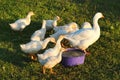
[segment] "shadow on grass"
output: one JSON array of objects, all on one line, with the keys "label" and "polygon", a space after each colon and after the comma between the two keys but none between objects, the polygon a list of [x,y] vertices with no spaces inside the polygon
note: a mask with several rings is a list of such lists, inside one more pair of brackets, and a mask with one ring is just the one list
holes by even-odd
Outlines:
[{"label": "shadow on grass", "polygon": [[[25,53],[21,51],[20,46],[20,44],[24,44],[30,41],[30,38],[31,36],[34,32],[35,31],[41,28],[42,22],[35,22],[31,21],[31,24],[25,28],[22,32],[16,31],[14,31],[10,28],[9,23],[15,22],[12,20],[0,20],[0,24],[2,25],[0,31],[1,32],[0,37],[0,59],[5,62],[11,63],[17,66],[23,67],[27,65],[25,63],[33,61],[29,59],[27,55],[25,55]],[[49,33],[49,31],[46,36],[46,37],[50,36],[48,35]],[[8,49],[12,49],[12,51],[10,50]]]},{"label": "shadow on grass", "polygon": [[6,49],[0,48],[0,60],[1,60],[6,63],[7,62],[12,64],[16,66],[23,67],[27,65],[23,62],[26,62],[31,61],[29,59],[22,55],[18,53],[11,52]]},{"label": "shadow on grass", "polygon": [[[41,22],[33,22],[33,20],[29,26],[28,26],[21,32],[14,31],[10,28],[9,23],[15,22],[12,20],[0,20],[1,27],[0,32],[0,60],[4,61],[5,62],[12,63],[14,65],[21,67],[23,67],[27,65],[26,63],[28,62],[32,62],[31,61],[24,52],[22,52],[19,45],[25,43],[29,42],[30,41],[30,37],[33,33],[34,31],[41,28]],[[11,49],[13,50],[10,50]]]}]

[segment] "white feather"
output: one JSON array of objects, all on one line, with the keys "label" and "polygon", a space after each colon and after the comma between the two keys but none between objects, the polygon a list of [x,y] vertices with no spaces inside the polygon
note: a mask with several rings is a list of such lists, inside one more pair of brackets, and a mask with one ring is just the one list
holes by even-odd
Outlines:
[{"label": "white feather", "polygon": [[15,31],[22,31],[25,27],[29,25],[31,21],[31,16],[35,14],[31,11],[32,12],[29,12],[26,18],[21,19],[17,20],[13,23],[11,23],[9,24],[12,30],[13,29]]},{"label": "white feather", "polygon": [[81,49],[84,50],[87,48],[99,39],[100,35],[100,29],[98,23],[98,19],[103,17],[102,13],[98,13],[100,12],[96,13],[94,17],[93,18],[93,27],[91,28],[83,28],[69,35],[65,36],[65,38],[69,40],[73,47],[76,47]]},{"label": "white feather", "polygon": [[33,41],[39,41],[44,40],[44,39],[46,32],[46,22],[47,21],[43,20],[42,27],[41,29],[36,31],[32,34],[31,39]]},{"label": "white feather", "polygon": [[46,27],[47,29],[51,29],[56,26],[57,26],[57,21],[61,19],[59,18],[61,17],[57,16],[52,20],[46,20]]}]

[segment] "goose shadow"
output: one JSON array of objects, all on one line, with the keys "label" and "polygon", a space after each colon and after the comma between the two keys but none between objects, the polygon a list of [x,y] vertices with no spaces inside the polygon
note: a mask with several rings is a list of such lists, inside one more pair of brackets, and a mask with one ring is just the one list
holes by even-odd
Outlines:
[{"label": "goose shadow", "polygon": [[23,55],[18,53],[14,53],[14,52],[7,50],[9,49],[0,48],[0,61],[1,59],[4,63],[8,62],[6,63],[10,63],[16,66],[23,67],[27,66],[26,65],[25,61],[26,62],[27,62],[31,61]]},{"label": "goose shadow", "polygon": [[9,25],[9,23],[14,22],[13,20],[0,20],[0,28],[1,26],[0,33],[0,59],[1,61],[10,63],[17,66],[22,67],[27,66],[27,63],[31,62],[32,60],[27,57],[25,53],[21,51],[20,46],[20,44],[26,43],[30,41],[30,37],[32,33],[33,34],[34,31],[41,28],[41,22],[36,22],[32,21],[30,25],[25,28],[22,32],[21,34],[21,32],[17,32],[12,30]]}]

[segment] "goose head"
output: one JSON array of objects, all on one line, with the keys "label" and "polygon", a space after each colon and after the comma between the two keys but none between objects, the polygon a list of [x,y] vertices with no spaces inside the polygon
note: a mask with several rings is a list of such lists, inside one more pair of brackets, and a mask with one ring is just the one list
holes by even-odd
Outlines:
[{"label": "goose head", "polygon": [[55,38],[51,37],[50,36],[50,41],[54,43],[56,43],[56,42]]},{"label": "goose head", "polygon": [[30,16],[35,15],[33,11],[31,11],[27,14]]},{"label": "goose head", "polygon": [[93,18],[93,29],[97,31],[98,32],[100,32],[100,30],[99,26],[98,21],[100,18],[104,18],[103,14],[101,12],[97,12]]},{"label": "goose head", "polygon": [[62,40],[65,36],[66,35],[60,35],[58,40]]},{"label": "goose head", "polygon": [[72,22],[68,24],[68,27],[70,27],[70,32],[73,31],[73,32],[77,30],[78,30],[78,25],[74,22]]},{"label": "goose head", "polygon": [[25,47],[25,45],[24,44],[20,44],[20,48],[23,50]]},{"label": "goose head", "polygon": [[104,18],[103,14],[101,12],[97,12],[93,18],[94,19]]},{"label": "goose head", "polygon": [[57,16],[53,19],[56,20],[60,20],[60,18],[61,17]]}]

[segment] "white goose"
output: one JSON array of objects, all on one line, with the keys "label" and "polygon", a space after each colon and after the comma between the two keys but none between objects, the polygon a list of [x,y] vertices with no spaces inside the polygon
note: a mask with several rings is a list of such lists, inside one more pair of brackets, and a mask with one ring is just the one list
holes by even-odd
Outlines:
[{"label": "white goose", "polygon": [[78,25],[74,22],[70,22],[72,23],[66,24],[67,25],[56,27],[58,26],[54,27],[55,33],[51,35],[50,36],[54,38],[55,38],[55,43],[61,34],[62,35],[70,34],[78,30],[79,30]]},{"label": "white goose", "polygon": [[75,32],[70,35],[65,36],[65,38],[69,40],[73,47],[76,47],[82,50],[87,54],[88,54],[86,50],[87,48],[99,39],[100,35],[100,29],[98,24],[98,20],[103,17],[105,17],[101,14],[103,13],[98,12],[98,14],[97,12],[93,18],[93,27],[91,28],[83,28]]},{"label": "white goose", "polygon": [[79,29],[77,24],[74,22],[72,22],[63,26],[57,26],[53,28],[55,32],[59,31],[60,30],[64,30],[68,32],[73,32]]},{"label": "white goose", "polygon": [[34,41],[40,41],[44,39],[46,31],[46,22],[47,21],[43,20],[42,27],[40,30],[35,31],[31,37],[31,40]]},{"label": "white goose", "polygon": [[36,54],[39,50],[44,49],[45,49],[48,43],[54,39],[52,38],[47,38],[43,41],[31,41],[25,44],[20,44],[21,50],[25,53],[27,53],[32,57],[30,58],[34,60],[35,52]]},{"label": "white goose", "polygon": [[40,59],[39,54],[37,54],[38,58],[38,62],[39,60],[40,64],[44,65],[43,66],[42,70],[43,68],[43,74],[45,74],[46,70],[46,69],[50,69],[50,73],[52,74],[56,74],[53,70],[52,68],[56,65],[61,62],[62,58],[62,54],[64,50],[65,51],[64,47],[63,49],[62,47],[59,53],[58,52],[56,56],[51,56],[43,60],[41,60],[41,57]]},{"label": "white goose", "polygon": [[13,23],[9,24],[12,30],[13,29],[15,31],[22,31],[25,27],[29,25],[31,21],[31,16],[35,14],[31,11],[32,12],[29,12],[26,18],[20,19],[16,21]]},{"label": "white goose", "polygon": [[43,54],[39,54],[39,59],[44,60],[49,57],[51,56],[55,56],[58,55],[59,51],[60,53],[61,45],[60,41],[61,43],[61,41],[64,37],[62,34],[57,41],[57,42],[54,48],[50,48],[46,50]]},{"label": "white goose", "polygon": [[55,20],[46,20],[46,28],[49,29],[53,28],[53,27],[57,26],[57,21],[61,19],[59,18],[61,17],[57,16],[53,19]]}]

